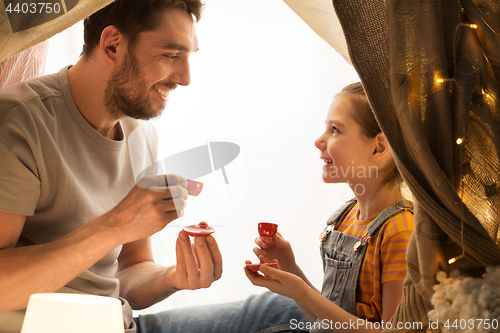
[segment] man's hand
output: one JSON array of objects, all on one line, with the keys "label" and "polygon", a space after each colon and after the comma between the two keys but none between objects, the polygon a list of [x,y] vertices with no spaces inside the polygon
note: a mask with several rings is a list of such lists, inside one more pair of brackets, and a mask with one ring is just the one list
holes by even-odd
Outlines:
[{"label": "man's hand", "polygon": [[[177,239],[176,246],[176,252],[177,264],[169,268],[166,275],[167,283],[178,290],[185,289],[193,290],[201,288],[206,288],[210,287],[212,283],[220,278],[222,274],[222,257],[216,241],[212,235],[206,236],[196,236],[192,245],[186,232],[181,230]],[[199,226],[207,226],[207,222],[201,222]]]},{"label": "man's hand", "polygon": [[148,176],[141,179],[136,186],[134,186],[127,196],[113,209],[105,215],[107,221],[106,225],[114,230],[116,236],[120,238],[120,243],[125,244],[139,239],[146,238],[161,230],[172,221],[184,215],[184,210],[188,196],[187,185],[186,179],[176,175],[160,175],[158,176]]}]

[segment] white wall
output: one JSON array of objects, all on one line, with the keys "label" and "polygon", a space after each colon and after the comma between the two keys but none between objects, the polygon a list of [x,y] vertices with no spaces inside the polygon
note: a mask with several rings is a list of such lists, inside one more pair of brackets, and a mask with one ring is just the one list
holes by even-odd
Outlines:
[{"label": "white wall", "polygon": [[[192,85],[178,89],[170,95],[170,101],[162,116],[154,122],[160,134],[160,158],[213,141],[227,141],[237,143],[242,149],[237,159],[226,168],[231,185],[224,185],[221,170],[201,178],[207,187],[198,198],[189,198],[187,215],[154,236],[155,260],[167,266],[175,262],[175,239],[181,225],[198,223],[202,219],[217,226],[215,235],[224,257],[224,273],[222,278],[208,289],[195,291],[182,291],[157,305],[139,313],[146,313],[182,306],[237,300],[265,290],[251,285],[244,275],[243,268],[245,258],[256,261],[252,251],[259,221],[272,221],[279,224],[279,231],[292,243],[298,263],[316,286],[320,288],[322,275],[318,236],[330,214],[342,203],[353,196],[346,185],[328,185],[321,182],[321,162],[313,141],[324,131],[324,119],[333,96],[345,85],[358,80],[355,70],[280,0],[205,0],[206,7],[202,19],[197,26],[200,51],[191,57]],[[83,43],[81,22],[51,39],[46,69],[46,74],[55,72],[67,64],[76,62]],[[212,210],[205,204],[219,199],[219,195],[211,195],[211,189],[232,193],[237,206],[228,201]]]}]

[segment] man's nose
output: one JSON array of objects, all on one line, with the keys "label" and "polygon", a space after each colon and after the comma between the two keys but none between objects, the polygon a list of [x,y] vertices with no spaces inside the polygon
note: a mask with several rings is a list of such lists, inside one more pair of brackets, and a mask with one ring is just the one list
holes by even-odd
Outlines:
[{"label": "man's nose", "polygon": [[179,85],[185,86],[189,85],[191,81],[190,74],[190,68],[189,59],[187,58],[179,62],[178,62],[173,72],[170,79],[172,81]]}]

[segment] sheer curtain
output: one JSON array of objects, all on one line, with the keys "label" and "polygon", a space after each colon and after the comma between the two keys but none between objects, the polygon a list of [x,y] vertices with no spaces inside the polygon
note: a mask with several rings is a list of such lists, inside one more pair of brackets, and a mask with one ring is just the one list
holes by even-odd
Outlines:
[{"label": "sheer curtain", "polygon": [[48,42],[46,41],[40,43],[0,62],[0,90],[10,85],[32,78],[42,75],[45,65],[45,61],[47,52]]},{"label": "sheer curtain", "polygon": [[[191,56],[192,84],[187,87],[180,87],[170,95],[170,100],[162,116],[154,122],[160,138],[159,159],[215,141],[232,142],[240,146],[240,155],[224,168],[230,185],[225,183],[221,169],[198,179],[206,184],[200,197],[188,199],[188,208],[184,217],[168,226],[152,239],[157,262],[167,265],[175,263],[175,239],[182,225],[194,224],[204,220],[215,226],[217,239],[224,257],[224,271],[222,279],[208,289],[195,291],[182,291],[155,306],[140,312],[145,313],[183,306],[240,300],[253,293],[262,293],[263,289],[252,286],[245,276],[243,269],[245,258],[256,262],[252,251],[259,221],[271,221],[279,224],[279,230],[292,244],[299,264],[317,287],[321,286],[322,274],[318,237],[328,217],[339,205],[352,197],[350,189],[343,185],[327,185],[322,182],[319,154],[313,143],[322,132],[327,111],[334,95],[345,85],[358,80],[355,70],[336,52],[310,29],[286,4],[279,0],[236,1],[232,0],[206,0],[204,15],[197,26],[200,50]],[[50,40],[45,73],[57,72],[60,67],[77,61],[83,41],[81,22]]]}]

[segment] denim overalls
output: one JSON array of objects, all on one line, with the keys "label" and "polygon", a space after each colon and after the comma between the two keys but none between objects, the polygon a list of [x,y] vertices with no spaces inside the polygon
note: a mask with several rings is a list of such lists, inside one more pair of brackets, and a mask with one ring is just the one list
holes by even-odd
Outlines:
[{"label": "denim overalls", "polygon": [[[356,199],[352,199],[333,214],[327,221],[327,226],[320,236],[322,242],[320,248],[321,254],[323,261],[324,276],[321,294],[348,312],[354,315],[356,314],[356,289],[358,281],[359,272],[363,261],[369,239],[377,236],[381,228],[387,220],[405,211],[409,211],[413,214],[413,207],[410,207],[407,202],[403,200],[383,210],[370,224],[367,229],[367,233],[360,239],[337,231],[344,219],[357,202]],[[315,324],[314,328],[310,331],[311,333],[322,332],[331,332],[331,329],[326,329],[326,323],[322,323],[319,318]]]}]

